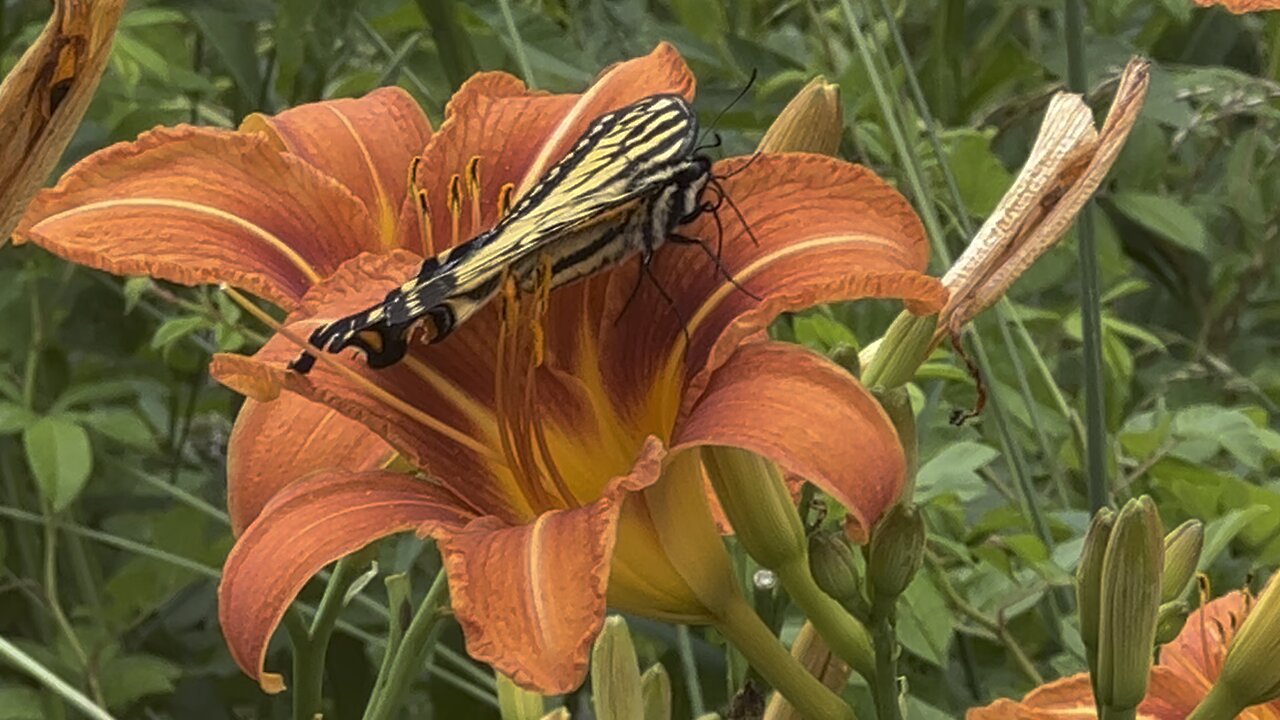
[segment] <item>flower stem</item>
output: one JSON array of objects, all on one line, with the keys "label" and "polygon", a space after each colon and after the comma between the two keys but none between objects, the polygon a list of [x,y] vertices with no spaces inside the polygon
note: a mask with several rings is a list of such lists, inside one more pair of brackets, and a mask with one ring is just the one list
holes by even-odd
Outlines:
[{"label": "flower stem", "polygon": [[432,645],[433,632],[443,615],[440,611],[448,601],[448,586],[445,572],[440,570],[401,639],[394,658],[375,682],[375,687],[380,689],[371,698],[364,714],[364,720],[384,720],[396,716],[404,694],[423,665],[425,655]]},{"label": "flower stem", "polygon": [[877,598],[873,603],[871,612],[872,634],[875,651],[875,679],[871,684],[874,702],[879,720],[901,720],[902,714],[898,698],[897,673],[898,642],[895,629],[895,610],[896,598]]},{"label": "flower stem", "polygon": [[[1119,709],[1103,706],[1099,716],[1100,720],[1135,720],[1137,716],[1137,708]],[[1223,717],[1234,717],[1234,715]]]},{"label": "flower stem", "polygon": [[809,568],[806,554],[793,561],[774,569],[788,594],[835,654],[869,682],[873,682],[876,664],[870,636],[865,626],[850,614],[836,601],[818,587]]},{"label": "flower stem", "polygon": [[330,578],[309,629],[300,623],[300,615],[291,621],[286,615],[286,627],[294,644],[293,681],[293,707],[295,720],[310,720],[322,712],[324,668],[328,644],[343,604],[343,598],[348,588],[360,575],[359,569],[364,563],[364,553],[358,552],[339,559]]},{"label": "flower stem", "polygon": [[1215,685],[1188,717],[1187,720],[1229,720],[1238,716],[1245,708],[1238,703],[1221,685]]},{"label": "flower stem", "polygon": [[804,717],[837,720],[856,720],[851,708],[812,675],[793,657],[744,600],[740,598],[735,602],[727,602],[719,609],[717,628],[748,660],[753,667]]}]

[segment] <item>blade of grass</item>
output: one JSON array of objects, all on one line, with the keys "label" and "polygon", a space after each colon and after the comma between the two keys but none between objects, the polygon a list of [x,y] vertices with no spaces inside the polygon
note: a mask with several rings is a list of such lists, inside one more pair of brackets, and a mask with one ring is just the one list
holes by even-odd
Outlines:
[{"label": "blade of grass", "polygon": [[[1106,411],[1103,380],[1100,288],[1098,263],[1092,217],[1092,201],[1082,209],[1077,223],[1084,365],[1085,421],[1086,428],[1085,461],[1087,472],[1089,506],[1091,513],[1108,503]],[[1064,17],[1068,66],[1068,84],[1073,91],[1084,94],[1088,89],[1084,41],[1085,8],[1082,0],[1065,0]]]},{"label": "blade of grass", "polygon": [[700,717],[707,712],[699,680],[699,676],[693,652],[690,631],[687,625],[677,625],[677,648],[681,664],[681,669],[685,677],[685,683],[692,717]]},{"label": "blade of grass", "polygon": [[[384,56],[390,60],[395,58],[397,51],[393,50],[373,27],[361,12],[357,11],[352,14],[359,27]],[[421,78],[414,70],[408,67],[401,67],[400,70],[402,74],[414,87],[424,100],[434,105],[439,104]],[[415,46],[418,38],[415,32],[413,39]]]},{"label": "blade of grass", "polygon": [[463,82],[480,67],[466,31],[457,21],[454,0],[417,0],[417,4],[427,22],[436,45],[442,69],[454,89],[460,87]]},{"label": "blade of grass", "polygon": [[97,720],[116,720],[112,715],[30,656],[3,637],[0,637],[0,657],[17,670],[26,674],[55,693],[90,718]]},{"label": "blade of grass", "polygon": [[510,38],[523,80],[529,88],[536,88],[536,81],[526,54],[522,38],[517,28],[511,9],[509,0],[499,0],[499,2],[507,32]]}]

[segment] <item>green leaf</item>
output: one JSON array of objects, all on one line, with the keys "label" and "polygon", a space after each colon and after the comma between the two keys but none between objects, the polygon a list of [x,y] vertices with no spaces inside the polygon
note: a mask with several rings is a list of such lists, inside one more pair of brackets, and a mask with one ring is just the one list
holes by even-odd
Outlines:
[{"label": "green leaf", "polygon": [[17,686],[0,688],[0,720],[42,720],[44,714],[39,692],[31,688]]},{"label": "green leaf", "polygon": [[181,669],[168,661],[151,655],[126,655],[108,660],[100,670],[101,684],[105,702],[110,709],[120,709],[141,698],[152,695],[167,694],[174,690],[174,683],[182,674]]},{"label": "green leaf", "polygon": [[150,277],[142,276],[140,277],[130,277],[125,280],[123,286],[123,293],[125,301],[124,313],[128,314],[135,308],[142,297],[154,284]]},{"label": "green leaf", "polygon": [[1154,233],[1188,250],[1201,254],[1207,254],[1209,242],[1208,232],[1200,218],[1185,206],[1162,195],[1134,192],[1123,192],[1112,197],[1113,201],[1118,209],[1132,220]]},{"label": "green leaf", "polygon": [[24,429],[36,420],[36,415],[22,406],[15,403],[5,402],[0,402],[0,435],[16,433]]},{"label": "green leaf", "polygon": [[185,316],[170,319],[164,322],[156,331],[151,342],[151,347],[163,351],[185,336],[208,327],[208,323],[205,318],[194,316]]},{"label": "green leaf", "polygon": [[127,408],[109,407],[96,410],[80,415],[80,419],[95,432],[118,442],[140,448],[150,449],[157,446],[152,429],[136,412]]},{"label": "green leaf", "polygon": [[949,134],[947,151],[949,163],[953,169],[960,194],[970,214],[979,217],[989,215],[1012,183],[1013,177],[991,150],[991,134],[965,130]]},{"label": "green leaf", "polygon": [[42,494],[52,505],[55,511],[62,511],[79,495],[89,477],[92,466],[92,453],[88,435],[83,427],[60,416],[45,416],[30,426],[22,434],[28,462]]},{"label": "green leaf", "polygon": [[995,449],[979,443],[965,441],[951,444],[922,465],[917,476],[917,500],[923,502],[943,494],[954,493],[963,502],[974,500],[985,492],[985,484],[976,472],[994,460],[999,454]]}]

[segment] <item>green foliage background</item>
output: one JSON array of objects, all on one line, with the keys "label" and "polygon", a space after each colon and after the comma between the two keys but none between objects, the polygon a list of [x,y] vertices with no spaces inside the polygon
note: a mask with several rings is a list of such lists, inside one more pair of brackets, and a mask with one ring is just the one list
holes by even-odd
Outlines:
[{"label": "green foliage background", "polygon": [[[416,96],[437,125],[451,90],[476,69],[506,69],[547,90],[580,90],[606,65],[671,40],[695,69],[704,121],[723,110],[756,68],[760,79],[720,120],[728,153],[747,151],[792,93],[816,73],[840,84],[846,117],[842,154],[907,187],[846,23],[846,9],[862,19],[883,57],[875,73],[897,90],[913,144],[928,165],[928,198],[943,218],[952,255],[1000,197],[1025,157],[1048,98],[1062,87],[1066,68],[1060,3],[1043,0],[746,0],[725,4],[700,0],[517,0],[467,3],[442,0],[130,0],[101,89],[62,164],[159,124],[192,123],[234,127],[244,115],[398,83]],[[62,262],[37,249],[5,247],[0,255],[0,632],[77,687],[96,691],[119,718],[287,717],[287,698],[265,696],[232,665],[217,627],[214,595],[219,569],[232,540],[223,510],[226,440],[239,397],[210,381],[204,369],[212,352],[255,348],[262,330],[217,292],[114,278]],[[1094,0],[1086,34],[1091,106],[1105,109],[1119,68],[1135,52],[1156,61],[1147,106],[1093,211],[1102,272],[1109,471],[1119,498],[1146,491],[1157,499],[1167,527],[1194,515],[1209,525],[1203,566],[1220,592],[1280,564],[1280,360],[1280,264],[1280,12],[1245,16],[1192,8],[1190,0]],[[931,529],[929,561],[905,597],[900,629],[915,718],[943,718],[1084,667],[1071,610],[1070,576],[1088,518],[1080,448],[1082,380],[1076,248],[1071,235],[1018,282],[1009,307],[976,323],[987,349],[994,404],[979,422],[951,428],[946,415],[974,402],[973,382],[949,354],[939,353],[917,380],[922,446],[919,492]],[[748,671],[714,636],[693,631],[694,673],[683,672],[674,628],[632,619],[643,663],[662,661],[674,675],[676,717],[689,717],[695,695],[710,709],[722,708]],[[385,625],[377,581],[347,611],[328,658],[332,718],[358,717],[372,678]],[[493,676],[466,658],[452,622],[413,698],[412,717],[496,717]],[[785,318],[777,333],[827,352],[877,338],[894,309],[863,304]],[[953,203],[921,118],[913,110],[884,10],[895,16],[964,202]],[[47,2],[0,0],[0,67],[7,70],[45,22]],[[73,716],[55,697],[0,667],[0,720]],[[431,548],[406,540],[382,544],[380,572],[411,571],[420,594],[438,563]],[[800,621],[779,594],[755,590],[761,612],[787,637]],[[564,701],[583,718],[585,691]],[[268,666],[288,667],[283,642]],[[845,691],[865,707],[865,688]],[[739,552],[745,583],[754,570]]]}]

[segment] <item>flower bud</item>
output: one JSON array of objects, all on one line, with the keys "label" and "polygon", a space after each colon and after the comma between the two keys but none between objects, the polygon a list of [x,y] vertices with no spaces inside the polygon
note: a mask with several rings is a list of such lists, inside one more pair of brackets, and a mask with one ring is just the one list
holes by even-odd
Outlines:
[{"label": "flower bud", "polygon": [[865,621],[868,613],[862,590],[862,580],[854,548],[848,539],[842,533],[835,531],[819,531],[809,539],[809,554],[811,571],[818,586],[858,618]]},{"label": "flower bud", "polygon": [[911,380],[920,366],[932,352],[938,319],[937,315],[918,316],[904,310],[891,324],[882,338],[864,348],[859,357],[863,370],[861,378],[863,385],[868,388],[894,388],[905,384]]},{"label": "flower bud", "polygon": [[719,500],[740,542],[749,554],[763,567],[776,570],[803,558],[807,546],[803,525],[780,472],[773,463],[747,450],[720,446],[704,446],[701,453],[704,465]]},{"label": "flower bud", "polygon": [[619,616],[611,616],[605,619],[604,626],[593,647],[591,657],[592,702],[596,717],[600,720],[638,720],[643,717],[643,704],[640,675],[633,643],[625,621]]},{"label": "flower bud", "polygon": [[1270,701],[1280,697],[1280,572],[1271,577],[1245,618],[1227,651],[1222,671],[1217,684],[1228,688],[1232,696],[1244,707]]},{"label": "flower bud", "polygon": [[545,710],[542,696],[538,693],[521,688],[505,675],[497,673],[497,691],[500,715],[503,720],[538,720],[543,717]]},{"label": "flower bud", "polygon": [[906,460],[906,469],[904,486],[899,497],[906,499],[913,497],[918,467],[918,443],[916,418],[908,389],[903,386],[873,390],[873,394],[881,404],[895,429]]},{"label": "flower bud", "polygon": [[808,152],[834,156],[838,149],[843,131],[843,117],[838,86],[830,83],[821,75],[809,82],[784,108],[766,132],[758,146],[759,150],[767,152]]},{"label": "flower bud", "polygon": [[1157,619],[1156,640],[1156,645],[1163,645],[1174,640],[1182,630],[1190,613],[1190,607],[1187,602],[1179,600],[1162,603],[1159,608]]},{"label": "flower bud", "polygon": [[893,506],[875,528],[870,543],[867,572],[871,590],[880,599],[892,599],[902,594],[916,574],[923,561],[926,532],[923,516],[913,504],[898,504]]},{"label": "flower bud", "polygon": [[1076,573],[1077,604],[1082,638],[1086,651],[1086,660],[1092,678],[1097,678],[1098,642],[1098,632],[1100,621],[1101,583],[1103,560],[1109,539],[1114,527],[1116,515],[1110,508],[1103,507],[1095,513],[1085,537],[1080,560]]},{"label": "flower bud", "polygon": [[1182,596],[1198,565],[1203,547],[1204,533],[1204,525],[1200,520],[1192,519],[1183,523],[1166,535],[1164,542],[1164,564],[1161,599],[1165,604]]},{"label": "flower bud", "polygon": [[670,676],[661,664],[654,664],[641,675],[641,689],[644,720],[670,720],[672,694]]},{"label": "flower bud", "polygon": [[1098,633],[1097,699],[1102,707],[1118,710],[1127,710],[1137,707],[1146,694],[1154,644],[1161,589],[1161,577],[1163,566],[1163,529],[1153,501],[1147,495],[1128,501],[1117,515],[1103,560]]}]

